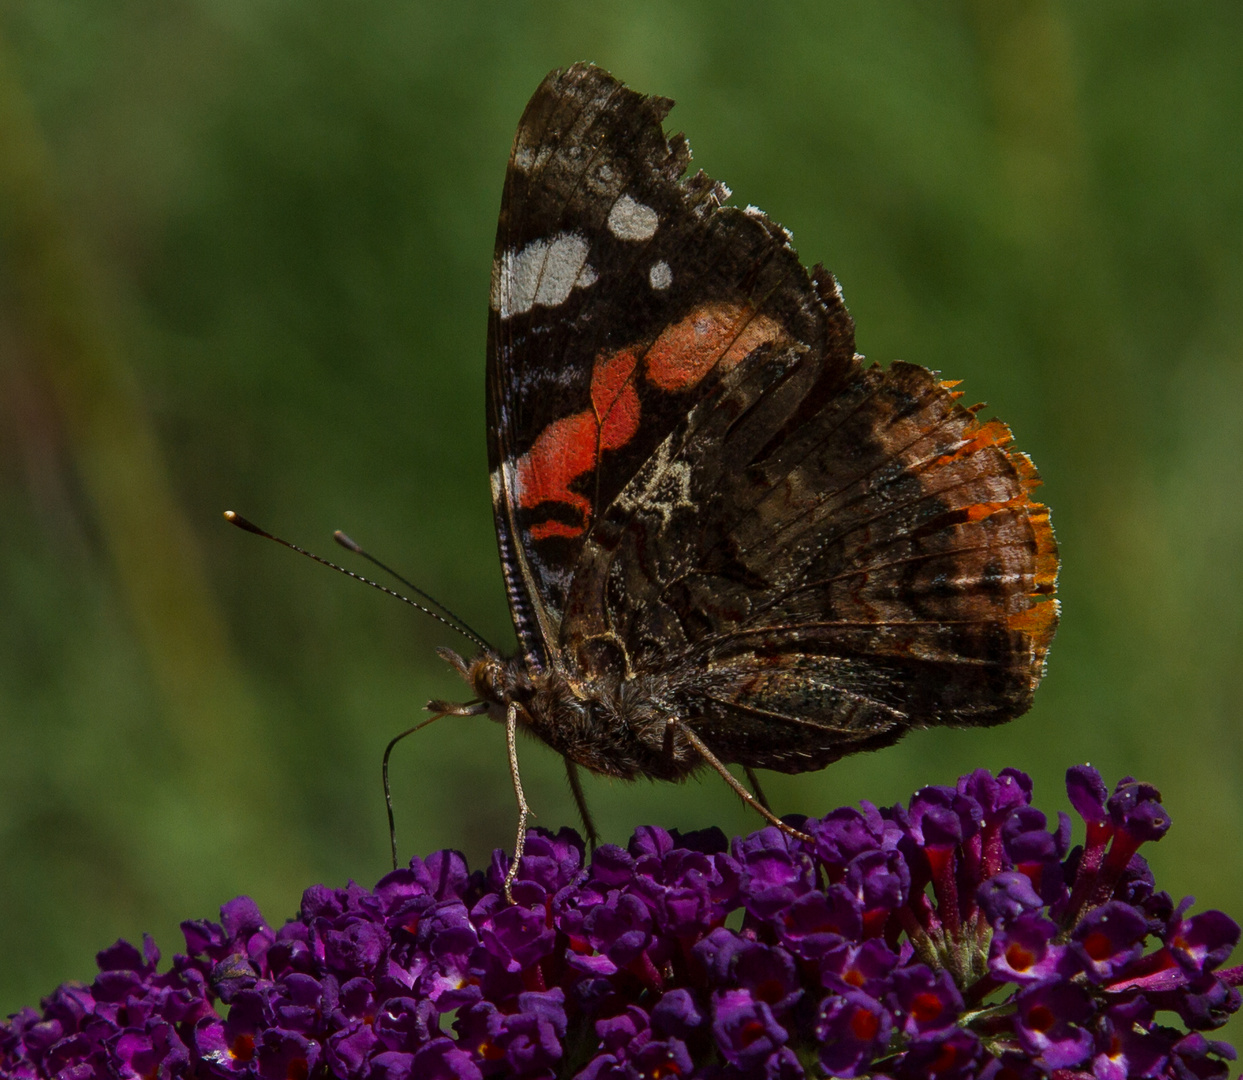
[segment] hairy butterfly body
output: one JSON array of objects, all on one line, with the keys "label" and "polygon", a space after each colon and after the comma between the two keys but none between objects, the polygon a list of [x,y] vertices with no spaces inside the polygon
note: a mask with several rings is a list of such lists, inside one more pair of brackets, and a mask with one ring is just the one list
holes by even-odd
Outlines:
[{"label": "hairy butterfly body", "polygon": [[1039,479],[1028,457],[1010,450],[1010,430],[961,405],[952,385],[916,365],[863,366],[837,282],[822,266],[805,271],[784,230],[757,210],[727,206],[728,189],[700,173],[686,177],[691,154],[684,138],[662,131],[670,100],[637,94],[597,67],[578,65],[550,74],[529,101],[508,164],[493,265],[487,371],[489,458],[498,543],[520,652],[510,660],[487,651],[470,663],[444,650],[473,688],[475,703],[429,707],[461,715],[485,712],[507,724],[513,775],[522,813],[516,867],[527,813],[515,764],[514,732],[524,727],[564,756],[588,826],[574,765],[622,778],[680,779],[708,763],[750,798],[723,767],[730,763],[791,773],[821,768],[845,755],[890,744],[912,727],[993,725],[1028,709],[1057,623],[1057,550],[1046,508],[1032,498]]}]

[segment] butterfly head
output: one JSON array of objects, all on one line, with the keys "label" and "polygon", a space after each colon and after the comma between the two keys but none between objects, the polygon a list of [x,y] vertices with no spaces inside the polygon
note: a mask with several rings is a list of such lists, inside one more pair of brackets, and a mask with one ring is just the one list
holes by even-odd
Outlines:
[{"label": "butterfly head", "polygon": [[438,700],[428,702],[428,710],[453,715],[486,715],[503,722],[509,703],[524,705],[534,696],[535,688],[524,664],[518,658],[508,659],[491,650],[485,650],[469,661],[448,647],[442,647],[437,650],[438,655],[453,667],[469,686],[476,700],[469,703],[456,704]]}]

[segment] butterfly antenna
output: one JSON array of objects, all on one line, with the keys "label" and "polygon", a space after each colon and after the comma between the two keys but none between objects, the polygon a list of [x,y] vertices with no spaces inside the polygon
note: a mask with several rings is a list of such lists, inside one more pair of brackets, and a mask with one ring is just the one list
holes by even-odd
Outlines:
[{"label": "butterfly antenna", "polygon": [[319,556],[295,544],[268,532],[233,511],[224,511],[225,519],[239,528],[277,543],[314,561],[399,600],[431,617],[470,640],[482,649],[491,652],[495,651],[477,634],[450,621],[442,615],[397,592]]},{"label": "butterfly antenna", "polygon": [[438,608],[458,625],[472,640],[489,651],[493,651],[479,634],[463,619],[442,603],[364,549],[345,533],[337,529],[333,535],[335,541],[341,546],[365,559],[407,587],[416,595]]}]

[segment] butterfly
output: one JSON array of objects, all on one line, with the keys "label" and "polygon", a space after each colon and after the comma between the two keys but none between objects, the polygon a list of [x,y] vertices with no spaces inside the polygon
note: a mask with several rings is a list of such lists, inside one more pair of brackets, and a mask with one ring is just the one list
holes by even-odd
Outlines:
[{"label": "butterfly", "polygon": [[[753,769],[798,773],[893,743],[913,727],[998,725],[1029,709],[1057,623],[1057,548],[1047,509],[1032,497],[1040,479],[1028,456],[1011,450],[1009,428],[962,404],[954,384],[915,364],[866,365],[854,349],[854,327],[835,278],[821,266],[805,270],[786,231],[757,209],[727,206],[728,188],[689,167],[687,140],[662,130],[671,100],[639,94],[596,66],[577,64],[547,76],[522,115],[509,158],[492,269],[487,362],[488,452],[497,539],[519,652],[510,658],[486,646],[472,660],[440,650],[471,686],[473,701],[428,703],[436,714],[487,715],[505,725],[520,821],[507,891],[521,857],[529,812],[518,771],[515,732],[524,728],[562,755],[590,840],[596,840],[577,771],[677,781],[709,766],[776,826]],[[728,771],[730,763],[744,767],[755,794]]]}]

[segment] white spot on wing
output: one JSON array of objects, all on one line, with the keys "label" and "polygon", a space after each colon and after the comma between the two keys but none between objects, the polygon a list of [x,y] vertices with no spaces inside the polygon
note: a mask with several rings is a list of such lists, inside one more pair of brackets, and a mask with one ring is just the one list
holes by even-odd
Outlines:
[{"label": "white spot on wing", "polygon": [[499,312],[501,308],[502,294],[502,281],[503,259],[494,258],[492,268],[490,288],[490,305],[492,309]]},{"label": "white spot on wing", "polygon": [[618,239],[630,241],[645,241],[651,239],[657,230],[659,223],[658,213],[652,208],[639,202],[628,195],[623,195],[614,203],[607,220],[608,228]]},{"label": "white spot on wing", "polygon": [[695,511],[695,503],[692,496],[692,471],[689,461],[677,458],[668,438],[654,452],[639,475],[616,497],[616,504],[623,512],[634,513],[641,510],[660,518],[662,529],[669,529],[676,511]]},{"label": "white spot on wing", "polygon": [[668,288],[672,281],[672,272],[667,262],[661,260],[652,265],[649,271],[649,283],[653,289],[660,290]]},{"label": "white spot on wing", "polygon": [[524,143],[515,148],[511,161],[514,168],[524,174],[529,173],[535,159],[534,149],[529,145]]},{"label": "white spot on wing", "polygon": [[527,312],[537,305],[553,307],[565,302],[574,286],[587,287],[597,281],[597,274],[586,262],[589,246],[585,237],[578,233],[559,233],[552,238],[535,240],[518,251],[511,250],[504,252],[493,270],[492,306],[503,320]]}]

